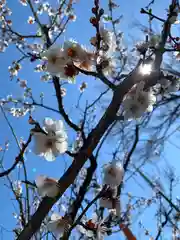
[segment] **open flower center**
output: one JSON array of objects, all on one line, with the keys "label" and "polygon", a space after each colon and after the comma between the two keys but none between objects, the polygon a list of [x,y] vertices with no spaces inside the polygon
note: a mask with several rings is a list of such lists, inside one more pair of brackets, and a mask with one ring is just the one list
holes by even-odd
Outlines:
[{"label": "open flower center", "polygon": [[108,172],[108,174],[109,174],[114,177],[116,176],[115,170],[112,168],[110,168]]},{"label": "open flower center", "polygon": [[140,95],[139,95],[137,99],[140,104],[144,104],[145,100],[144,96]]},{"label": "open flower center", "polygon": [[90,220],[86,222],[86,226],[90,228],[91,229],[95,229],[95,223],[92,222],[92,220]]},{"label": "open flower center", "polygon": [[130,110],[134,113],[138,110],[138,106],[136,104],[132,104],[130,108]]},{"label": "open flower center", "polygon": [[50,61],[52,64],[55,64],[57,60],[57,57],[55,56],[51,56]]},{"label": "open flower center", "polygon": [[48,140],[47,140],[46,144],[45,144],[47,148],[52,148],[54,143],[54,141],[50,139]]},{"label": "open flower center", "polygon": [[69,57],[73,58],[77,57],[77,53],[75,49],[71,48],[68,48],[67,53]]},{"label": "open flower center", "polygon": [[101,66],[103,70],[104,69],[108,67],[109,67],[110,63],[109,64],[109,60],[104,60],[101,62]]}]

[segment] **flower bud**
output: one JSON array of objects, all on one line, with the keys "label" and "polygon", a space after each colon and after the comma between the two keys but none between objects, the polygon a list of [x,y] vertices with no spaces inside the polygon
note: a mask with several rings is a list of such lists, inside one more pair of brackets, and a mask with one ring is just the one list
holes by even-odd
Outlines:
[{"label": "flower bud", "polygon": [[92,13],[95,14],[97,13],[97,8],[93,7],[92,9]]},{"label": "flower bud", "polygon": [[104,13],[104,9],[101,8],[99,12],[99,14],[101,17]]},{"label": "flower bud", "polygon": [[91,17],[90,19],[90,23],[94,26],[98,25],[97,24],[97,19],[95,17]]}]

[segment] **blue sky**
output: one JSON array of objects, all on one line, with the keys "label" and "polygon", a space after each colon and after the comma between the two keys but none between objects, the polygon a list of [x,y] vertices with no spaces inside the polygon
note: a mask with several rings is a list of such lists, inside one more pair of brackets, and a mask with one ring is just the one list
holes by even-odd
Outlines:
[{"label": "blue sky", "polygon": [[[125,40],[125,45],[129,46],[134,41],[144,39],[143,33],[133,26],[133,22],[137,21],[145,25],[147,24],[147,17],[140,14],[140,9],[148,4],[149,0],[130,0],[122,4],[121,1],[117,1],[121,7],[116,12],[117,16],[123,13],[123,18],[121,23],[119,29],[124,32]],[[60,41],[64,39],[73,38],[82,44],[89,46],[89,40],[95,33],[89,22],[91,15],[91,9],[93,5],[93,1],[87,1],[79,0],[75,8],[77,18],[76,22],[70,23],[67,30],[64,34]],[[78,87],[82,81],[88,81],[88,90],[82,95],[81,104],[82,108],[85,100],[92,101],[105,87],[96,80],[81,75],[77,80],[76,84],[71,84],[67,85],[67,94],[64,99],[65,110],[71,114],[71,118],[77,123],[79,118],[79,113],[73,105],[77,101],[79,94]],[[70,164],[71,160],[65,156],[59,156],[55,162],[50,163],[36,156],[32,153],[28,153],[26,165],[28,170],[28,178],[33,181],[38,174],[46,174],[55,178],[59,178],[63,172],[64,167]],[[33,72],[34,64],[26,61],[22,65],[22,69],[20,72],[19,77],[28,81],[28,86],[32,88],[34,97],[38,102],[40,93],[43,92],[45,96],[44,104],[57,109],[57,105],[53,89],[51,83],[45,83],[40,81],[40,74]],[[4,54],[0,54],[0,61],[1,65],[0,72],[1,79],[0,98],[6,97],[11,94],[16,97],[21,97],[23,93],[21,88],[18,85],[15,80],[10,81],[8,70],[8,66],[11,65],[12,61],[18,59],[19,54],[15,48],[10,46]],[[17,1],[9,1],[8,5],[12,10],[13,28],[24,34],[34,33],[34,26],[28,26],[27,21],[29,15],[29,9],[20,5]],[[0,179],[1,195],[0,202],[1,206],[0,225],[5,227],[9,230],[11,230],[15,222],[12,215],[13,209],[10,198],[12,197],[7,189],[4,185],[6,183],[6,179]],[[9,168],[18,153],[18,149],[6,122],[0,113],[0,144],[3,144],[4,140],[9,140],[10,144],[9,149],[5,158],[5,166]],[[8,117],[18,137],[22,137],[27,140],[30,127],[28,124],[28,115],[23,118],[16,119],[8,115]],[[135,180],[141,183],[141,187],[136,184],[134,179],[129,180],[129,182],[126,186],[126,192],[136,192],[138,196],[151,196],[152,192],[139,176]],[[176,174],[180,176],[180,169],[177,162],[178,149],[171,144],[167,144],[164,153],[168,161],[173,165],[176,170]],[[169,5],[170,0],[157,0],[153,6],[153,13],[165,18],[166,14],[165,9]],[[59,115],[53,112],[38,108],[32,116],[40,122],[47,116],[58,119]],[[116,142],[112,142],[105,145],[103,153],[101,153],[102,165],[108,160],[108,154]],[[154,221],[152,212],[146,212],[140,216],[144,225],[148,224]],[[147,174],[151,176],[156,175],[155,169],[153,164],[148,164],[146,168]],[[160,171],[165,167],[163,160],[157,162],[157,167]],[[75,136],[66,125],[71,144]],[[4,239],[8,240],[12,239],[11,233],[4,231]],[[156,21],[153,27],[158,31],[161,27]],[[106,0],[102,0],[102,5],[106,6],[104,11],[107,12]],[[146,239],[144,235],[137,235],[138,240],[142,239]],[[108,238],[111,239],[119,239],[117,235]],[[170,239],[167,233],[163,240]],[[136,222],[133,227],[138,233]],[[150,229],[153,236],[156,229]],[[107,94],[107,100],[111,96]],[[16,177],[16,171],[12,175]],[[107,28],[112,26],[107,24]],[[175,195],[179,192],[176,190]],[[124,206],[123,201],[121,206]]]}]

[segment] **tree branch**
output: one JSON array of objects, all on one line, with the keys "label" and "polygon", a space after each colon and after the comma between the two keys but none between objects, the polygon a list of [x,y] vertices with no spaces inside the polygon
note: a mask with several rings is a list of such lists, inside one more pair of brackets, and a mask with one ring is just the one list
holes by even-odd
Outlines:
[{"label": "tree branch", "polygon": [[1,173],[0,172],[0,177],[3,177],[7,175],[13,171],[19,162],[23,161],[23,156],[26,149],[31,141],[32,137],[31,134],[30,134],[28,139],[26,143],[24,144],[23,145],[21,150],[19,154],[16,158],[14,163],[13,163],[12,167],[11,167],[5,171]]},{"label": "tree branch", "polygon": [[64,109],[62,100],[61,91],[61,87],[59,82],[59,78],[57,77],[53,77],[53,82],[56,93],[57,100],[58,102],[58,106],[60,114],[61,114],[66,122],[70,127],[76,131],[80,131],[81,129],[75,124],[70,120]]},{"label": "tree branch", "polygon": [[[71,208],[71,212],[66,214],[70,217],[71,223],[72,224],[73,224],[76,217],[78,211],[84,199],[84,197],[87,191],[92,179],[94,173],[97,167],[97,164],[96,159],[93,155],[91,156],[90,157],[90,161],[91,165],[90,166],[87,170],[87,174],[85,179],[82,185],[79,190],[77,197],[70,208]],[[68,239],[70,235],[72,230],[73,230],[73,226],[69,231],[65,233],[62,239]]]}]

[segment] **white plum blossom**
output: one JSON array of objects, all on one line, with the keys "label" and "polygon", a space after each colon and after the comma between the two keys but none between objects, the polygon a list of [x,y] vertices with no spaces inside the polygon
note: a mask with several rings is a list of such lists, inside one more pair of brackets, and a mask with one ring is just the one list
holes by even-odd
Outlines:
[{"label": "white plum blossom", "polygon": [[19,0],[20,2],[23,6],[27,6],[27,0]]},{"label": "white plum blossom", "polygon": [[144,84],[144,83],[140,82],[142,83],[137,84],[136,87],[133,87],[132,91],[129,92],[125,97],[123,101],[124,117],[126,119],[133,119],[131,118],[137,119],[141,117],[144,113],[145,112],[152,112],[153,110],[153,105],[154,105],[156,101],[156,97],[154,95],[152,91],[147,91],[147,92],[143,90]]},{"label": "white plum blossom", "polygon": [[177,61],[180,61],[180,51],[176,52],[174,52],[175,57]]},{"label": "white plum blossom", "polygon": [[97,58],[97,64],[101,64],[100,65],[102,69],[103,74],[107,76],[112,76],[116,68],[116,64],[117,66],[115,58],[109,56],[103,55]]},{"label": "white plum blossom", "polygon": [[16,195],[19,196],[22,194],[22,186],[21,181],[15,181],[13,184],[13,189]]},{"label": "white plum blossom", "polygon": [[111,164],[110,162],[109,164],[105,166],[104,171],[104,177],[103,181],[105,185],[106,184],[112,187],[114,187],[119,186],[122,181],[124,173],[124,170],[121,164],[120,163],[116,163],[114,160]]},{"label": "white plum blossom", "polygon": [[33,54],[37,54],[41,52],[43,49],[43,45],[36,43],[32,43],[34,44],[28,44],[27,47],[31,50]]},{"label": "white plum blossom", "polygon": [[70,60],[65,66],[61,68],[61,70],[59,74],[59,78],[62,80],[68,80],[69,83],[74,83],[75,81],[75,76],[79,74],[78,70],[76,68],[72,62]]},{"label": "white plum blossom", "polygon": [[85,50],[81,47],[81,45],[77,43],[77,42],[73,40],[68,40],[70,41],[65,41],[64,44],[63,48],[64,52],[64,57],[69,60],[70,59],[72,59],[74,62],[78,61],[76,62],[80,62],[82,61],[86,58],[86,54]]},{"label": "white plum blossom", "polygon": [[9,71],[11,76],[14,77],[12,76],[17,76],[18,75],[18,71],[14,68],[9,66],[8,69]]},{"label": "white plum blossom", "polygon": [[105,239],[103,238],[105,234],[107,231],[107,227],[104,226],[104,220],[103,220],[99,222],[98,219],[97,215],[95,212],[92,216],[92,218],[87,221],[84,220],[82,221],[84,225],[88,228],[89,228],[89,230],[85,228],[81,225],[79,225],[77,226],[77,230],[88,238],[93,239],[101,240]]},{"label": "white plum blossom", "polygon": [[104,240],[104,236],[106,233],[108,229],[108,228],[104,226],[104,220],[101,221],[97,224],[96,237],[97,240]]},{"label": "white plum blossom", "polygon": [[0,41],[0,52],[4,52],[8,46],[8,42],[4,40],[5,41],[1,40]]},{"label": "white plum blossom", "polygon": [[43,11],[49,11],[50,7],[50,4],[48,2],[44,2],[42,5],[43,9]]},{"label": "white plum blossom", "polygon": [[51,216],[51,221],[49,221],[48,225],[47,223],[47,228],[49,231],[54,233],[57,238],[58,238],[65,232],[63,231],[67,231],[69,227],[68,221],[62,217],[58,214],[57,213],[53,213]]},{"label": "white plum blossom", "polygon": [[[86,229],[81,225],[77,225],[76,230],[77,228],[78,233],[79,232],[88,238],[92,238],[94,236],[93,231]],[[93,228],[95,226],[94,222],[93,224],[92,222]],[[85,226],[87,224],[83,222]]]},{"label": "white plum blossom", "polygon": [[35,19],[31,16],[30,15],[27,21],[29,24],[34,24],[35,23]]},{"label": "white plum blossom", "polygon": [[48,72],[55,76],[59,76],[60,73],[66,64],[66,58],[65,60],[63,49],[58,46],[52,46],[52,47],[47,50],[47,51],[42,54],[41,53],[41,57],[45,58],[47,61],[46,69],[47,71]]},{"label": "white plum blossom", "polygon": [[13,115],[13,116],[18,118],[19,117],[23,117],[24,116],[29,112],[33,111],[33,109],[31,108],[26,107],[28,108],[25,107],[19,108],[12,107],[14,108],[10,108],[9,111],[9,113]]},{"label": "white plum blossom", "polygon": [[65,40],[63,49],[64,51],[64,55],[65,59],[70,60],[72,60],[75,65],[81,68],[83,68],[89,70],[94,62],[94,54],[89,51],[82,46],[80,44],[73,40],[68,40],[70,41],[66,41]]},{"label": "white plum blossom", "polygon": [[100,207],[106,208],[110,210],[110,209],[114,209],[116,213],[117,216],[120,216],[121,211],[120,200],[115,198],[116,199],[104,198],[100,198],[99,203]]},{"label": "white plum blossom", "polygon": [[100,28],[100,33],[103,45],[103,49],[109,51],[113,52],[115,51],[117,46],[116,43],[116,39],[114,33],[106,29],[102,26]]},{"label": "white plum blossom", "polygon": [[59,191],[58,182],[58,180],[51,178],[48,177],[43,175],[41,175],[37,177],[35,182],[38,190],[38,194],[43,197],[47,196],[52,198],[56,197]]},{"label": "white plum blossom", "polygon": [[35,154],[42,156],[48,161],[54,161],[57,156],[61,154],[65,153],[68,147],[67,139],[67,135],[64,129],[63,121],[59,120],[60,121],[55,121],[50,118],[46,118],[45,117],[43,131],[44,129],[45,133],[41,132],[33,132],[35,144],[34,145],[34,150]]}]

